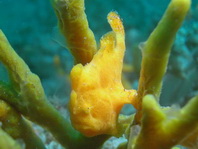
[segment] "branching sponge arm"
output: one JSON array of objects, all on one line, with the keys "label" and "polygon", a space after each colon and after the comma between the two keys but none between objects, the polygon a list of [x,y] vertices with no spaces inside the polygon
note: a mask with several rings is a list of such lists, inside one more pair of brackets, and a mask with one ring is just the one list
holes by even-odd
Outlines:
[{"label": "branching sponge arm", "polygon": [[86,15],[84,11],[84,0],[51,0],[54,9],[58,18],[58,22],[61,33],[65,36],[68,48],[73,55],[76,61],[76,63],[80,63],[85,64],[91,61],[92,58],[95,53],[97,48],[95,38],[93,33],[89,27]]},{"label": "branching sponge arm", "polygon": [[[142,47],[142,53],[143,57],[141,67],[141,71],[138,90],[138,97],[136,101],[137,102],[135,106],[136,106],[138,110],[141,110],[141,107],[142,97],[147,94],[152,94],[157,98],[155,99],[159,100],[160,93],[161,91],[162,79],[166,71],[168,61],[171,47],[177,31],[181,25],[189,9],[191,2],[190,0],[172,0],[169,5],[164,15],[159,23],[148,39]],[[135,120],[139,121],[141,116]]]},{"label": "branching sponge arm", "polygon": [[173,138],[175,138],[181,140],[187,139],[189,137],[192,139],[188,141],[190,142],[183,143],[182,141],[183,146],[184,145],[186,145],[190,144],[191,140],[196,140],[191,144],[195,144],[197,137],[198,129],[197,130],[198,122],[198,95],[190,99],[190,100],[187,104],[187,105],[183,107],[180,111],[180,115],[178,116],[177,120],[173,121],[170,121],[170,122],[166,124],[167,130],[167,134]]},{"label": "branching sponge arm", "polygon": [[87,138],[82,135],[78,132],[74,130],[69,121],[65,120],[53,106],[47,100],[39,78],[36,74],[33,74],[23,60],[21,59],[10,45],[8,41],[2,31],[0,31],[0,61],[4,64],[7,69],[9,73],[10,79],[12,81],[10,85],[6,83],[0,82],[0,98],[8,103],[12,106],[19,112],[27,118],[32,121],[46,128],[51,132],[58,142],[60,142],[63,146],[71,149],[86,148],[94,149],[101,145],[109,136],[100,136],[91,138]]},{"label": "branching sponge arm", "polygon": [[8,133],[4,132],[0,127],[0,137],[1,135],[0,140],[0,148],[5,149],[22,149],[19,144],[18,144],[8,135],[6,134]]},{"label": "branching sponge arm", "polygon": [[22,59],[21,59],[10,45],[8,41],[2,31],[0,31],[0,60],[5,66],[9,73],[10,78],[11,82],[11,85],[8,85],[5,83],[0,82],[0,98],[8,103],[16,109],[30,120],[48,129],[54,136],[63,146],[67,146],[68,144],[72,142],[72,138],[75,136],[75,132],[69,122],[64,119],[57,111],[47,100],[39,78],[36,74],[32,73],[29,68]]},{"label": "branching sponge arm", "polygon": [[[196,140],[197,136],[198,113],[197,111],[198,105],[198,96],[196,96],[189,101],[186,106],[181,109],[182,110],[172,111],[172,109],[164,109],[160,107],[156,100],[154,96],[150,95],[146,95],[143,99],[143,108],[142,127],[140,133],[131,146],[132,149],[141,149],[145,148],[150,149],[169,149],[175,145],[180,144],[187,145],[182,141],[191,136],[191,140]],[[171,115],[170,115],[166,113],[171,113]],[[193,145],[196,142],[192,142]]]},{"label": "branching sponge arm", "polygon": [[16,110],[4,101],[0,99],[0,121],[2,124],[1,126],[4,131],[9,134],[12,138],[17,139],[23,139],[24,143],[25,143],[26,149],[46,149],[45,146],[37,135],[36,135],[31,126]]}]

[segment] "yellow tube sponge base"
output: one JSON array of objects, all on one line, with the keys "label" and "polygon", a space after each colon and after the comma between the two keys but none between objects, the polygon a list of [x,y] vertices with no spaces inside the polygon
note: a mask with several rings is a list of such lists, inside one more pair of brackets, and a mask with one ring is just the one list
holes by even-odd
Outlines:
[{"label": "yellow tube sponge base", "polygon": [[71,120],[74,127],[79,131],[85,135],[89,137],[98,135],[103,134],[107,134],[116,135],[118,132],[117,119],[120,111],[123,105],[129,103],[133,104],[133,100],[136,95],[136,90],[126,90],[123,86],[121,80],[121,75],[123,63],[123,58],[125,49],[124,34],[124,29],[121,20],[116,12],[110,12],[108,16],[108,20],[111,27],[113,31],[108,33],[102,37],[101,42],[100,48],[93,58],[91,62],[84,66],[80,64],[76,65],[72,70],[71,73],[72,91],[71,95],[70,104]]}]

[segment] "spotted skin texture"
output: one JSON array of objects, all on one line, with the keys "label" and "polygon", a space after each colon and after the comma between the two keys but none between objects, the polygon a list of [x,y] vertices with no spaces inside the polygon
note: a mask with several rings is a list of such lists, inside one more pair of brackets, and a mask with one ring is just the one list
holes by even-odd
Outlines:
[{"label": "spotted skin texture", "polygon": [[134,100],[134,96],[136,96],[136,90],[126,90],[123,86],[121,80],[121,76],[123,63],[123,59],[125,50],[125,38],[123,25],[121,20],[116,12],[110,12],[107,19],[113,31],[110,32],[103,36],[100,42],[100,48],[93,58],[91,62],[84,66],[81,64],[75,65],[71,72],[72,90],[70,102],[70,107],[71,119],[72,123],[75,128],[86,136],[90,137],[102,134],[108,134],[115,135],[118,133],[117,120],[120,111],[124,104],[133,104]]}]

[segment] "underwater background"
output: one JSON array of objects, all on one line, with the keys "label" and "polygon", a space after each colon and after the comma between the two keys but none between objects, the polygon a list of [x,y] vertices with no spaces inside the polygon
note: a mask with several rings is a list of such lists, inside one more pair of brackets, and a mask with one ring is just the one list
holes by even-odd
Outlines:
[{"label": "underwater background", "polygon": [[[71,55],[67,50],[67,46],[64,42],[63,38],[60,34],[57,25],[57,20],[49,0],[20,0],[16,1],[12,0],[0,0],[0,29],[2,29],[13,47],[29,66],[32,72],[36,73],[40,77],[47,96],[52,103],[60,110],[66,109],[68,99],[69,101],[70,87],[69,73],[73,65],[73,59]],[[124,70],[124,83],[127,88],[137,88],[140,68],[141,56],[140,43],[144,42],[157,24],[170,0],[85,0],[86,13],[87,15],[90,27],[94,33],[98,43],[102,35],[111,30],[106,18],[107,14],[112,10],[117,11],[123,20],[126,34],[126,47],[125,62],[126,66]],[[183,25],[180,29],[176,37],[172,50],[167,72],[164,78],[164,83],[160,101],[163,106],[176,105],[174,106],[183,105],[193,96],[198,94],[198,10],[198,0],[192,0],[192,7]],[[8,80],[7,72],[0,63],[0,80]],[[132,112],[127,108],[122,112],[129,114]]]}]

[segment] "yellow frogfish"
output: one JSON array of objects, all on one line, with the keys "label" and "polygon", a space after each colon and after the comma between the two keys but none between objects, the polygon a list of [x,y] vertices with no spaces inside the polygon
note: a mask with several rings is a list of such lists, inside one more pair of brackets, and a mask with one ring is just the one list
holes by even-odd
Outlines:
[{"label": "yellow frogfish", "polygon": [[121,76],[123,64],[123,60],[125,49],[125,37],[124,28],[122,22],[120,18],[116,12],[110,12],[107,18],[110,25],[113,31],[106,34],[101,38],[100,43],[100,48],[94,56],[91,62],[83,66],[82,64],[78,64],[74,66],[71,72],[71,78],[72,90],[70,100],[70,107],[71,121],[75,129],[79,131],[86,136],[90,137],[102,134],[106,134],[115,135],[118,133],[118,127],[117,122],[120,111],[124,104],[133,104],[135,96],[138,93],[134,90],[126,90],[123,86],[121,80]]}]

